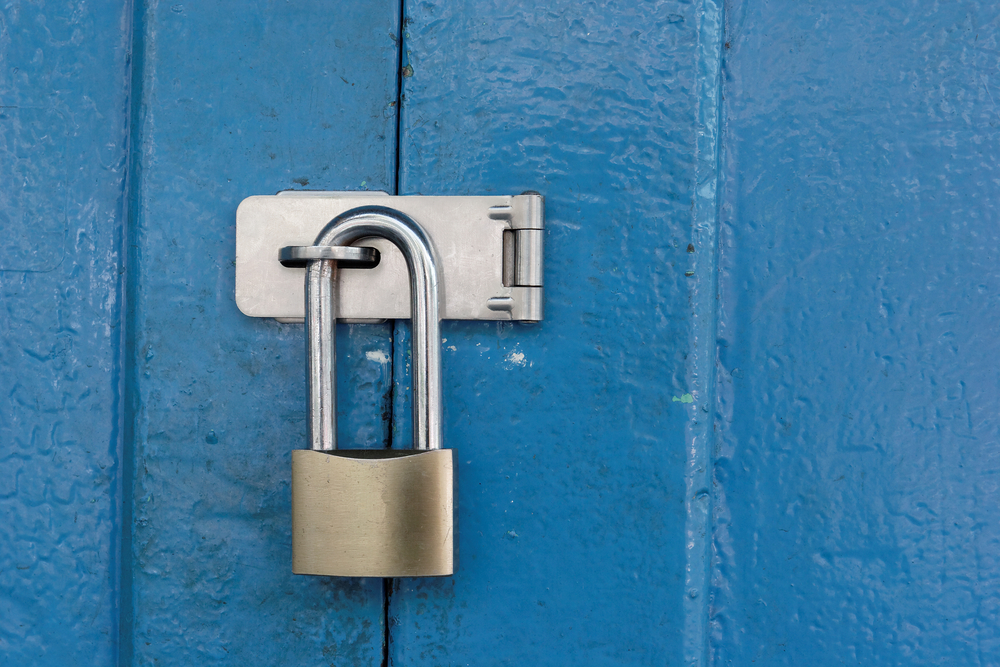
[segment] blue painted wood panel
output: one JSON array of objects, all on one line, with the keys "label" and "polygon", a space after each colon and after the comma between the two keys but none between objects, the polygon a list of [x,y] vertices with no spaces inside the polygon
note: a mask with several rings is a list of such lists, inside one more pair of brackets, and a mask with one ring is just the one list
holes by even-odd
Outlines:
[{"label": "blue painted wood panel", "polygon": [[0,663],[7,665],[111,665],[117,655],[119,542],[121,523],[121,377],[122,305],[120,279],[126,162],[129,27],[130,17],[124,3],[13,3],[0,7],[0,283],[0,537]]},{"label": "blue painted wood panel", "polygon": [[[706,488],[688,489],[689,432],[710,420],[708,385],[695,386],[712,372],[696,374],[695,309],[702,301],[697,255],[702,252],[711,284],[713,245],[695,237],[700,123],[701,6],[678,2],[592,4],[471,1],[408,4],[403,110],[400,179],[402,194],[516,193],[533,188],[546,196],[546,317],[539,325],[444,322],[444,445],[458,450],[458,572],[449,579],[396,581],[390,600],[391,665],[485,664],[550,665],[585,664],[681,664],[687,651],[701,656],[697,631],[685,639],[686,599],[702,614],[703,584],[690,589],[687,568],[704,569],[704,512],[689,522],[693,502],[707,508]],[[407,395],[408,329],[400,326],[396,338],[397,386],[393,446],[409,446]]]},{"label": "blue painted wood panel", "polygon": [[[135,326],[131,384],[134,448],[131,580],[123,593],[131,600],[123,657],[132,664],[379,664],[383,656],[383,582],[295,576],[291,573],[289,476],[291,450],[306,446],[304,327],[245,317],[234,304],[234,226],[236,207],[245,196],[288,189],[391,189],[394,185],[399,12],[396,2],[356,3],[347,11],[331,11],[329,2],[294,3],[151,3],[139,9],[137,49],[142,58],[137,85],[134,156],[137,176],[129,292]],[[341,437],[346,445],[384,447],[388,440],[387,403],[391,377],[391,329],[385,325],[341,329]]]},{"label": "blue painted wood panel", "polygon": [[849,2],[832,5],[779,1],[734,3],[728,16],[721,258],[722,305],[719,332],[719,458],[716,470],[715,584],[713,606],[713,662],[722,665],[983,665],[1000,663],[1000,470],[997,369],[1000,273],[998,110],[1000,10],[995,3]]}]

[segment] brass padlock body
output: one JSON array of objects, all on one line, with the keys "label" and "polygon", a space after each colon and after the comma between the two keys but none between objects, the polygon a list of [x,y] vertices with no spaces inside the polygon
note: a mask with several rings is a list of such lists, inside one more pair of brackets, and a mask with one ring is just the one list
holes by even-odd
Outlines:
[{"label": "brass padlock body", "polygon": [[295,450],[292,454],[292,495],[293,573],[300,574],[365,577],[409,577],[450,575],[454,573],[454,449],[430,450]]}]

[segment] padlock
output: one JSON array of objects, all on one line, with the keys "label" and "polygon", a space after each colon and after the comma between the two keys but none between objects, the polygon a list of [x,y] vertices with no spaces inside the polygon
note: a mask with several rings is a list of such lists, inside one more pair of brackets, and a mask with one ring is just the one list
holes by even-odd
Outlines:
[{"label": "padlock", "polygon": [[[306,284],[310,449],[292,451],[292,525],[293,573],[361,577],[410,577],[451,575],[454,571],[454,450],[441,449],[441,388],[438,269],[433,246],[423,229],[409,217],[386,207],[360,207],[337,216],[319,234],[315,246],[283,249],[282,256],[299,249],[299,257],[308,257]],[[342,247],[369,237],[383,237],[394,243],[404,255],[409,270],[412,322],[413,416],[414,450],[336,450],[335,345],[337,261],[326,257],[357,258]]]}]

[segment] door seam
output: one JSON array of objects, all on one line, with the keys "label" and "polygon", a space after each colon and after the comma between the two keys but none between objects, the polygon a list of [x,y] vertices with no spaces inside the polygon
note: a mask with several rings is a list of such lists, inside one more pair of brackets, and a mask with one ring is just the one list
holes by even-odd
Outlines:
[{"label": "door seam", "polygon": [[141,198],[141,156],[146,38],[144,17],[146,8],[144,0],[135,0],[127,5],[126,13],[130,15],[131,44],[127,62],[130,66],[126,116],[126,158],[120,262],[123,323],[121,327],[120,365],[122,369],[120,409],[118,417],[121,421],[121,524],[119,533],[118,612],[118,664],[122,667],[131,667],[134,659],[133,533],[133,518],[136,424],[139,402],[136,372],[138,268],[139,262],[137,241]]},{"label": "door seam", "polygon": [[[396,115],[394,168],[393,181],[393,195],[400,195],[402,107],[404,98],[403,89],[405,49],[404,41],[406,20],[404,0],[399,0],[397,32],[395,42],[397,50],[396,89],[395,109]],[[388,395],[386,448],[393,448],[394,414],[396,383],[395,345],[397,333],[397,325],[394,320],[391,326],[390,347],[389,395]],[[384,578],[382,584],[382,614],[383,618],[382,667],[390,667],[390,648],[391,640],[389,611],[394,584],[394,578]]]},{"label": "door seam", "polygon": [[697,85],[692,238],[689,272],[695,278],[691,288],[692,318],[691,343],[693,348],[686,374],[687,385],[695,400],[690,404],[685,437],[686,449],[685,488],[685,576],[683,650],[683,665],[705,667],[710,663],[709,635],[711,606],[710,594],[712,555],[712,461],[715,444],[718,275],[719,202],[718,198],[721,132],[720,116],[722,85],[721,75],[724,29],[724,0],[702,0],[696,8],[697,48],[695,79]]}]

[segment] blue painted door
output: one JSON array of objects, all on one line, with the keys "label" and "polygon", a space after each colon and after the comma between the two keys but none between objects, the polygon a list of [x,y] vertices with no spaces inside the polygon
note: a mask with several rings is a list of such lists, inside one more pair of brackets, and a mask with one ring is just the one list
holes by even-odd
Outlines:
[{"label": "blue painted door", "polygon": [[[0,663],[12,665],[380,664],[384,656],[383,582],[294,577],[289,569],[289,452],[305,439],[302,327],[247,319],[234,306],[234,215],[243,197],[291,188],[388,189],[395,185],[399,4],[358,2],[348,11],[331,11],[327,2],[122,3],[9,3],[0,10],[3,70],[0,93],[3,248],[3,440],[0,470]],[[343,330],[344,440],[356,446],[385,446],[388,426],[392,342],[388,325]]]},{"label": "blue painted door", "polygon": [[[124,525],[131,527],[121,588],[125,603],[121,642],[124,660],[137,665],[231,663],[270,665],[285,663],[378,664],[384,653],[382,581],[297,577],[290,574],[289,451],[305,443],[304,327],[246,318],[234,304],[234,227],[236,206],[247,195],[290,189],[390,189],[394,186],[399,16],[396,2],[352,3],[342,11],[331,11],[328,2],[146,4],[137,7],[133,52],[139,54],[131,91],[134,171],[130,194],[126,300],[130,305],[128,388],[125,479],[131,493]],[[342,330],[343,440],[354,446],[385,446],[391,369],[379,360],[391,356],[391,331],[386,325]]]},{"label": "blue painted door", "polygon": [[834,8],[806,3],[736,2],[727,11],[719,277],[718,378],[711,658],[717,664],[987,665],[1000,663],[1000,559],[1000,515],[997,408],[1000,391],[996,369],[1000,245],[997,88],[1000,9],[993,2],[928,3],[886,1],[844,2]]},{"label": "blue painted door", "polygon": [[30,3],[7,3],[0,11],[0,222],[3,233],[0,256],[0,358],[2,362],[0,422],[0,662],[11,665],[112,664],[115,658],[118,619],[117,592],[122,494],[121,473],[122,299],[120,258],[127,121],[127,35],[118,31],[130,18],[121,6],[78,12],[70,6],[51,12]]},{"label": "blue painted door", "polygon": [[[319,2],[39,5],[14,2],[0,10],[0,119],[4,378],[0,422],[0,653],[9,664],[570,664],[685,665],[994,664],[1000,660],[998,635],[997,375],[991,362],[997,331],[997,9],[979,1],[944,6],[895,0],[831,6],[760,0],[583,4],[430,0],[331,7]],[[546,195],[546,320],[537,326],[444,322],[445,438],[459,464],[459,569],[454,577],[428,580],[351,581],[290,575],[288,452],[305,442],[302,327],[242,317],[233,304],[233,221],[242,197],[286,189],[380,189],[407,195],[540,192]],[[341,327],[341,440],[356,447],[408,446],[408,326]]]},{"label": "blue painted door", "polygon": [[[717,6],[682,2],[536,3],[458,0],[409,4],[404,42],[412,75],[404,79],[400,155],[400,193],[461,194],[538,190],[546,196],[546,318],[536,326],[451,322],[443,325],[446,446],[456,447],[459,464],[459,571],[452,579],[395,581],[389,599],[390,658],[397,665],[461,665],[682,664],[701,655],[705,629],[708,486],[707,450],[712,421],[716,111],[720,40]],[[404,425],[403,392],[396,392],[395,425]],[[406,349],[397,330],[395,354]]]}]

